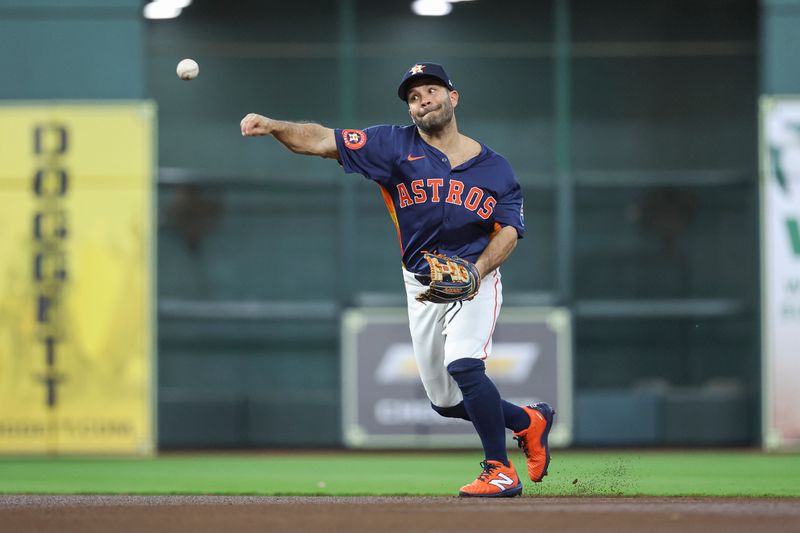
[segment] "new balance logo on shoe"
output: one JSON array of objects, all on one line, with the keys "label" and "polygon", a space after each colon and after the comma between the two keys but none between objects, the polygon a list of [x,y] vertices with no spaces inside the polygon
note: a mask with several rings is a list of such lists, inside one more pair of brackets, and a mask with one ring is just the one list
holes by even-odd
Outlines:
[{"label": "new balance logo on shoe", "polygon": [[498,479],[495,479],[489,482],[492,485],[496,486],[502,491],[514,484],[514,481],[505,474],[503,473],[498,473],[497,475]]}]

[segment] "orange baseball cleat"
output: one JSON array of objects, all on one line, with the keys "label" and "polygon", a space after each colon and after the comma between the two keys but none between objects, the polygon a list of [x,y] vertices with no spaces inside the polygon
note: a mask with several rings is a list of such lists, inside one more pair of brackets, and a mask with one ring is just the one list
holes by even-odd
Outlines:
[{"label": "orange baseball cleat", "polygon": [[529,478],[535,482],[540,482],[547,473],[550,460],[548,437],[555,413],[551,406],[543,402],[523,407],[529,415],[531,420],[529,427],[522,431],[514,433],[514,439],[518,441],[518,445],[526,456]]},{"label": "orange baseball cleat", "polygon": [[459,492],[459,496],[468,497],[512,497],[520,495],[523,489],[523,486],[517,475],[513,466],[510,462],[508,467],[498,461],[488,460],[480,463],[483,471],[476,480],[469,484],[462,487]]}]

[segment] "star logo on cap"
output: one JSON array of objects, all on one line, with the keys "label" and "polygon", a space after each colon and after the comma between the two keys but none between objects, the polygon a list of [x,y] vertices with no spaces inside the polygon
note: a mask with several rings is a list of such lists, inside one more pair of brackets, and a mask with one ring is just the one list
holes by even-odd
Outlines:
[{"label": "star logo on cap", "polygon": [[413,75],[423,73],[423,69],[427,66],[425,65],[415,64],[409,71],[409,73]]}]

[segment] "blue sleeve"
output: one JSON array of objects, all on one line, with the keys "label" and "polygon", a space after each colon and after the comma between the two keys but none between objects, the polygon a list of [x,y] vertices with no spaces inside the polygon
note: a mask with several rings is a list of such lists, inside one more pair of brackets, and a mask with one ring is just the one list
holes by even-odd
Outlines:
[{"label": "blue sleeve", "polygon": [[510,186],[504,194],[498,199],[498,203],[494,211],[495,222],[503,226],[513,226],[517,231],[519,238],[523,238],[525,233],[523,198],[521,188],[512,172]]},{"label": "blue sleeve", "polygon": [[391,175],[396,158],[394,147],[394,138],[392,126],[372,126],[364,130],[346,129],[334,129],[340,164],[347,173],[359,173],[372,180],[382,183],[387,183]]}]

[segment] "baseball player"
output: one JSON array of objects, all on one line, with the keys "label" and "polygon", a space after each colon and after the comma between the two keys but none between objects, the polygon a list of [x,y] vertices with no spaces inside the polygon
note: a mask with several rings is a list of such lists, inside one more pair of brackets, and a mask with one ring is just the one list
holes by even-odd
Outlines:
[{"label": "baseball player", "polygon": [[549,462],[548,436],[555,412],[546,402],[522,407],[504,401],[485,371],[484,361],[492,352],[492,336],[502,303],[501,267],[524,234],[523,201],[520,187],[509,163],[490,148],[459,132],[455,115],[460,95],[441,65],[426,62],[415,64],[403,74],[397,96],[407,104],[412,126],[379,125],[363,129],[330,129],[317,124],[285,122],[250,113],[240,123],[242,136],[271,135],[293,152],[337,160],[347,173],[358,173],[377,183],[397,231],[400,244],[412,342],[421,379],[433,409],[442,416],[471,421],[481,440],[486,456],[478,479],[460,488],[460,496],[487,497],[509,497],[521,494],[523,486],[505,450],[505,428],[511,429],[526,458],[529,478],[537,483],[546,475]]}]

